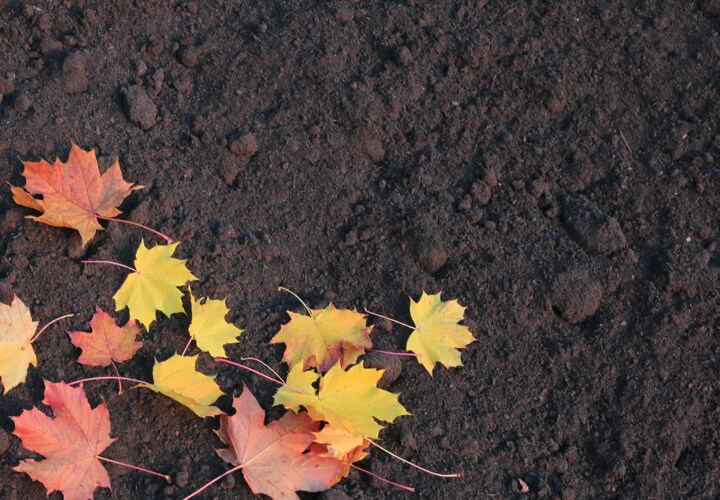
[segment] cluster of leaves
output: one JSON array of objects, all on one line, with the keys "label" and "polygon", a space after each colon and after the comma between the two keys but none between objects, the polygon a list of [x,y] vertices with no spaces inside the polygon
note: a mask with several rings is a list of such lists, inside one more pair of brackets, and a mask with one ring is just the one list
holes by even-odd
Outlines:
[{"label": "cluster of leaves", "polygon": [[[366,368],[357,361],[372,345],[366,316],[356,311],[329,306],[320,310],[307,309],[308,315],[287,312],[290,318],[270,342],[286,344],[283,359],[290,369],[286,381],[273,371],[279,387],[273,401],[289,410],[281,419],[265,424],[265,414],[247,388],[233,399],[234,414],[229,416],[213,404],[223,393],[213,378],[196,370],[197,355],[175,354],[165,361],[155,361],[152,383],[136,381],[137,385],[159,392],[190,408],[200,417],[221,416],[217,434],[228,447],[217,450],[218,455],[234,467],[225,474],[241,469],[252,491],[275,498],[297,498],[295,491],[322,491],[346,477],[352,464],[368,456],[368,448],[378,436],[384,425],[407,413],[396,395],[376,386],[384,371]],[[45,403],[53,410],[54,419],[35,408],[14,418],[16,434],[26,448],[47,457],[40,461],[27,459],[14,468],[43,483],[49,492],[60,490],[68,500],[91,499],[96,486],[110,487],[110,479],[99,460],[112,461],[99,455],[111,442],[109,413],[104,403],[91,410],[82,387],[46,381]],[[121,328],[111,316],[97,307],[88,332],[68,332],[72,343],[83,350],[78,363],[94,366],[113,366],[119,383],[123,380],[115,364],[129,360],[144,343],[136,341],[142,326],[149,328],[161,312],[168,316],[184,312],[181,287],[196,279],[183,261],[173,257],[178,242],[147,247],[141,240],[132,267],[121,265],[131,271],[114,296],[116,311],[128,308],[130,320]],[[80,231],[83,247],[101,227],[97,218],[112,218],[120,213],[117,207],[134,187],[123,180],[117,161],[101,176],[93,150],[86,152],[73,144],[67,163],[25,162],[26,188],[11,187],[17,203],[42,212],[35,220]],[[443,302],[439,295],[423,294],[417,302],[411,300],[410,313],[415,325],[406,345],[431,375],[437,362],[447,367],[462,366],[459,350],[474,340],[468,328],[459,324],[465,311],[456,301]],[[38,336],[28,308],[16,296],[10,305],[0,304],[0,374],[5,392],[24,381],[29,366],[38,364],[31,344]],[[224,300],[196,299],[189,287],[191,321],[188,329],[189,341],[214,358],[226,357],[225,345],[235,343],[243,331],[225,320],[229,310]]]}]

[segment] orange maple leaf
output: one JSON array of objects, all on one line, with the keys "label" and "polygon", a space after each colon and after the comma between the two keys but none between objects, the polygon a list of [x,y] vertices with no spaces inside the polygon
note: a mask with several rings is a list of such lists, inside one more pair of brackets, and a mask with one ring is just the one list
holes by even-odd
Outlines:
[{"label": "orange maple leaf", "polygon": [[233,416],[221,415],[220,420],[220,428],[216,433],[229,448],[216,450],[220,457],[237,468],[241,468],[248,484],[254,493],[267,495],[276,500],[281,499],[287,500],[300,498],[294,492],[299,490],[313,492],[322,491],[330,487],[341,468],[341,462],[331,457],[322,457],[311,451],[306,452],[315,438],[313,432],[318,430],[318,423],[313,421],[306,413],[296,414],[288,411],[280,420],[264,425],[265,414],[250,391],[244,386],[242,395],[232,401],[236,412]]},{"label": "orange maple leaf", "polygon": [[[75,229],[80,233],[83,247],[91,240],[97,230],[102,229],[97,217],[114,217],[121,213],[117,207],[132,190],[142,188],[123,181],[121,171],[117,159],[107,171],[100,173],[94,150],[85,151],[73,143],[66,163],[62,163],[57,157],[53,165],[43,160],[36,162],[22,162],[25,168],[23,172],[26,182],[24,188],[11,186],[15,202],[26,207],[42,212],[42,216],[30,216],[30,218],[50,225]],[[36,198],[32,195],[41,195],[42,199]]]},{"label": "orange maple leaf", "polygon": [[347,476],[350,468],[352,464],[366,458],[369,454],[366,449],[370,444],[369,440],[364,436],[360,436],[354,435],[344,429],[340,429],[329,425],[325,425],[322,430],[313,433],[315,437],[315,441],[310,449],[315,451],[321,456],[333,457],[340,461],[342,465],[341,469],[334,479],[332,484],[339,482],[342,478]]},{"label": "orange maple leaf", "polygon": [[116,439],[110,437],[110,422],[108,410],[104,402],[92,410],[81,387],[71,387],[62,382],[56,383],[45,381],[46,388],[43,403],[50,406],[56,418],[51,418],[37,408],[23,412],[20,416],[12,417],[15,425],[14,434],[21,438],[24,447],[46,457],[44,460],[38,461],[31,459],[23,460],[14,470],[27,473],[33,480],[40,481],[48,490],[48,495],[54,491],[62,491],[65,500],[91,500],[96,487],[111,487],[109,475],[98,459],[98,455]]},{"label": "orange maple leaf", "polygon": [[123,327],[117,326],[113,318],[96,305],[96,312],[90,322],[91,332],[76,331],[72,332],[67,332],[73,344],[83,350],[78,362],[86,365],[107,367],[113,362],[123,362],[132,358],[135,353],[144,344],[135,340],[137,335],[141,331],[135,320],[131,320]]},{"label": "orange maple leaf", "polygon": [[300,362],[304,370],[315,367],[321,372],[325,372],[338,362],[343,368],[353,364],[372,344],[369,335],[372,327],[366,326],[366,316],[353,310],[337,309],[331,304],[323,310],[308,309],[309,316],[298,314],[288,311],[291,321],[281,326],[281,330],[271,339],[271,343],[285,342],[286,348],[283,359],[291,368]]}]

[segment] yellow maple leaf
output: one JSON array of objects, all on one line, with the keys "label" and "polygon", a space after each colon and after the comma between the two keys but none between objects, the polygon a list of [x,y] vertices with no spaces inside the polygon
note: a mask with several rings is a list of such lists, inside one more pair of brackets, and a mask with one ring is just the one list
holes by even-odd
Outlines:
[{"label": "yellow maple leaf", "polygon": [[308,309],[310,316],[287,311],[291,319],[289,323],[281,326],[281,330],[272,338],[271,343],[286,343],[286,348],[283,359],[291,368],[300,363],[303,369],[316,368],[321,372],[325,372],[338,362],[344,367],[351,365],[372,345],[369,334],[372,327],[366,326],[366,316],[353,310],[338,309],[331,304],[323,310]]},{"label": "yellow maple leaf", "polygon": [[237,337],[244,331],[225,321],[225,316],[230,313],[225,300],[202,299],[196,302],[191,293],[192,322],[189,326],[189,334],[195,340],[198,347],[214,357],[225,357],[226,355],[223,345],[237,342]]},{"label": "yellow maple leaf", "polygon": [[441,293],[428,296],[424,291],[421,297],[416,303],[411,298],[410,313],[416,328],[407,340],[407,350],[420,355],[418,360],[432,376],[435,363],[440,362],[446,367],[453,367],[462,366],[461,356],[458,349],[463,348],[475,340],[468,327],[457,324],[464,319],[465,307],[460,306],[457,300],[444,302],[440,300]]},{"label": "yellow maple leaf", "polygon": [[137,320],[147,328],[156,318],[156,312],[160,311],[169,316],[174,313],[183,312],[182,301],[182,292],[176,287],[183,286],[187,281],[198,280],[187,268],[184,260],[171,258],[178,243],[155,246],[149,250],[142,240],[137,250],[134,264],[136,272],[129,274],[120,288],[114,295],[117,312],[125,307],[129,308],[130,318]]},{"label": "yellow maple leaf", "polygon": [[198,372],[195,368],[196,361],[199,355],[191,356],[183,356],[176,354],[162,362],[156,360],[153,369],[153,384],[141,384],[141,386],[163,394],[185,405],[201,417],[207,417],[221,414],[222,410],[217,407],[209,406],[224,394],[215,382],[213,377]]},{"label": "yellow maple leaf", "polygon": [[32,321],[30,311],[16,295],[10,305],[0,303],[0,375],[5,393],[26,380],[27,370],[30,365],[37,366],[37,359],[31,342],[36,330],[38,322]]},{"label": "yellow maple leaf", "polygon": [[[306,408],[310,417],[316,420],[322,420],[339,429],[344,429],[353,435],[377,438],[382,427],[375,419],[391,422],[398,416],[409,414],[398,400],[398,395],[378,388],[377,383],[385,370],[368,369],[358,364],[344,371],[338,362],[323,377],[312,371],[302,371],[302,365],[295,365],[288,374],[287,384],[304,392],[300,393],[283,385],[274,396],[274,404],[282,404],[287,408],[297,412],[301,405]],[[318,393],[312,386],[320,378]]]}]

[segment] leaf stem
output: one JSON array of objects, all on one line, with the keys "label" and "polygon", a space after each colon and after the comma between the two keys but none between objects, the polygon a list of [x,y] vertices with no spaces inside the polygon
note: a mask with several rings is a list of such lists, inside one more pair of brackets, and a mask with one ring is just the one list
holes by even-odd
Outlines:
[{"label": "leaf stem", "polygon": [[127,220],[119,219],[110,217],[106,217],[95,214],[95,216],[99,219],[117,222],[123,223],[131,225],[142,228],[155,234],[165,239],[168,243],[172,243],[173,241],[172,239],[160,232],[148,227],[138,223]]},{"label": "leaf stem", "polygon": [[74,316],[74,314],[67,314],[56,318],[44,325],[42,329],[35,335],[32,338],[28,343],[32,343],[36,341],[39,336],[50,326],[55,323],[63,319]]},{"label": "leaf stem", "polygon": [[190,346],[193,340],[192,336],[187,343],[181,355],[181,356],[185,356],[185,354]]},{"label": "leaf stem", "polygon": [[118,465],[126,467],[148,473],[157,476],[164,478],[168,483],[171,483],[171,477],[168,475],[159,473],[140,467],[121,462],[97,455],[94,456],[101,460]]},{"label": "leaf stem", "polygon": [[261,360],[257,358],[251,357],[244,357],[240,359],[243,361],[248,360],[255,361],[263,365],[264,366],[274,374],[280,382],[284,382],[284,381],[280,375],[268,365]]},{"label": "leaf stem", "polygon": [[391,481],[381,477],[371,472],[361,468],[351,463],[350,466],[377,479],[397,487],[413,492],[415,492],[414,488],[410,487],[397,483]]},{"label": "leaf stem", "polygon": [[442,474],[434,472],[419,466],[399,456],[384,448],[369,438],[367,438],[370,443],[381,450],[393,457],[424,472],[434,476],[448,478],[454,478],[462,476],[459,473],[455,474]]},{"label": "leaf stem", "polygon": [[386,316],[370,311],[366,308],[364,308],[364,311],[369,314],[375,316],[385,319],[400,325],[414,330],[416,327],[407,324]]},{"label": "leaf stem", "polygon": [[399,356],[404,356],[419,357],[423,356],[421,354],[409,353],[405,353],[393,352],[381,350],[370,348],[364,348],[368,351],[372,351],[390,355]]},{"label": "leaf stem", "polygon": [[154,384],[149,383],[145,381],[140,380],[126,377],[116,376],[102,376],[98,377],[94,377],[77,380],[67,384],[70,386],[76,385],[84,382],[100,380],[123,380],[136,383],[145,386],[154,386]]},{"label": "leaf stem", "polygon": [[278,290],[279,291],[284,291],[291,294],[292,295],[302,304],[312,319],[315,320],[315,318],[311,310],[307,305],[297,294],[290,290],[284,287],[280,286],[279,285]]},{"label": "leaf stem", "polygon": [[24,344],[8,352],[4,352],[0,357],[0,362],[12,356],[26,346],[31,344],[50,326],[54,323],[60,320],[65,318],[74,316],[74,314],[69,314],[57,318],[53,320],[48,323],[36,334],[29,340]]},{"label": "leaf stem", "polygon": [[213,361],[227,363],[240,368],[247,370],[276,383],[286,387],[294,391],[308,396],[312,396],[313,395],[291,386],[284,382],[273,378],[266,375],[247,366],[222,358],[217,358]]},{"label": "leaf stem", "polygon": [[225,476],[243,468],[245,464],[241,464],[229,470],[207,483],[199,489],[195,491],[189,495],[183,498],[182,500],[187,500],[195,496],[200,493],[213,484],[221,479]]},{"label": "leaf stem", "polygon": [[122,390],[122,384],[120,375],[114,360],[110,359],[111,363],[116,373],[119,386],[119,390],[118,395],[122,395],[123,391]]},{"label": "leaf stem", "polygon": [[111,261],[101,260],[84,260],[80,262],[86,264],[108,264],[113,265],[127,269],[133,272],[137,272],[137,270],[132,267],[122,264]]}]

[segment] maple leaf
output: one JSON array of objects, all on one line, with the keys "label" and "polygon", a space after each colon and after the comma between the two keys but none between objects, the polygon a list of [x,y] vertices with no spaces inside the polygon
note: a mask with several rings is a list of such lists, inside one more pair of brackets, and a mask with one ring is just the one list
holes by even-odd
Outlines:
[{"label": "maple leaf", "polygon": [[199,355],[185,357],[176,354],[162,362],[156,360],[153,369],[153,384],[141,384],[141,386],[163,394],[185,405],[201,417],[207,417],[221,414],[222,410],[217,407],[209,406],[224,394],[215,382],[214,377],[198,372],[195,368],[196,361]]},{"label": "maple leaf", "polygon": [[[333,366],[323,377],[312,371],[303,371],[300,365],[293,366],[287,377],[287,385],[304,392],[300,393],[283,385],[274,396],[274,404],[282,404],[287,408],[297,412],[302,404],[312,418],[328,422],[331,426],[348,431],[352,435],[377,438],[382,427],[375,419],[391,422],[398,416],[409,414],[398,400],[398,395],[378,388],[377,383],[385,370],[369,369],[357,364],[344,372],[339,363]],[[320,381],[317,395],[313,385],[319,377]]]},{"label": "maple leaf", "polygon": [[225,357],[226,355],[223,345],[237,342],[237,337],[244,331],[225,321],[225,317],[229,312],[225,300],[213,300],[207,299],[196,302],[191,293],[192,322],[189,326],[189,334],[195,340],[198,347],[214,357]]},{"label": "maple leaf", "polygon": [[410,313],[416,328],[408,339],[406,348],[410,351],[420,355],[418,360],[428,371],[432,375],[435,364],[440,361],[446,368],[462,366],[461,356],[458,349],[463,348],[475,340],[468,327],[457,324],[463,320],[465,307],[460,306],[457,300],[443,302],[440,298],[441,293],[429,296],[424,291],[418,302],[414,302],[411,297]]},{"label": "maple leaf", "polygon": [[97,456],[116,439],[110,437],[110,422],[108,410],[104,402],[92,410],[89,404],[84,391],[81,387],[72,387],[62,382],[58,383],[44,381],[46,388],[43,402],[53,410],[54,418],[48,416],[37,408],[23,412],[20,416],[12,417],[15,425],[14,434],[21,439],[24,447],[47,458],[40,461],[29,459],[21,461],[13,470],[26,473],[34,480],[39,481],[48,489],[48,495],[54,491],[62,491],[65,500],[91,500],[96,487],[111,487],[110,478]]},{"label": "maple leaf", "polygon": [[0,375],[5,393],[26,380],[27,370],[30,365],[37,366],[37,359],[31,341],[36,330],[38,322],[33,322],[29,310],[15,294],[11,305],[0,303]]},{"label": "maple leaf", "polygon": [[[57,157],[53,165],[43,160],[39,162],[22,162],[25,168],[23,172],[26,182],[24,188],[11,186],[15,202],[26,207],[42,212],[42,216],[30,216],[30,218],[50,225],[75,229],[80,233],[83,247],[92,239],[96,231],[102,229],[96,216],[114,217],[121,213],[117,207],[132,190],[142,188],[123,181],[121,170],[117,159],[107,171],[100,173],[94,150],[85,151],[73,143],[66,163],[62,163]],[[32,195],[41,195],[43,199],[37,199]]]},{"label": "maple leaf", "polygon": [[131,359],[135,353],[144,343],[136,341],[136,336],[140,333],[140,329],[134,320],[129,320],[124,327],[117,326],[113,318],[96,305],[96,312],[90,322],[91,332],[76,331],[72,332],[67,332],[73,344],[82,349],[82,353],[78,359],[79,363],[86,365],[108,367],[113,361],[122,362]]},{"label": "maple leaf", "polygon": [[372,345],[369,335],[371,328],[366,326],[366,316],[353,310],[337,309],[331,304],[323,310],[309,310],[311,317],[287,311],[291,319],[287,324],[281,326],[281,330],[272,338],[271,343],[286,343],[286,348],[283,359],[291,368],[300,363],[304,370],[315,367],[321,372],[325,372],[338,362],[343,368],[352,364]]},{"label": "maple leaf", "polygon": [[174,313],[184,312],[182,305],[182,292],[176,287],[183,286],[187,281],[198,280],[187,268],[184,260],[171,258],[178,244],[158,245],[150,249],[146,247],[142,239],[137,251],[134,263],[136,272],[129,274],[114,296],[117,312],[127,306],[129,310],[131,319],[136,319],[147,328],[156,318],[156,312],[160,311],[169,316]]},{"label": "maple leaf", "polygon": [[332,484],[339,482],[342,478],[347,476],[352,463],[359,461],[370,455],[365,450],[370,444],[369,440],[364,436],[357,436],[350,433],[344,429],[339,429],[327,424],[322,430],[313,433],[315,437],[315,444],[323,445],[315,451],[321,456],[326,456],[335,458],[340,461],[342,465],[341,469],[334,479]]},{"label": "maple leaf", "polygon": [[280,420],[264,425],[265,414],[250,391],[243,385],[243,392],[240,397],[234,398],[233,403],[236,412],[233,416],[221,415],[220,420],[220,428],[216,433],[229,448],[216,450],[221,458],[236,467],[242,468],[245,479],[254,493],[267,495],[274,499],[299,499],[295,491],[317,492],[328,489],[341,469],[341,463],[333,457],[321,457],[314,453],[306,451],[314,439],[313,431],[317,430],[318,425],[306,413],[296,414],[288,411]]}]

